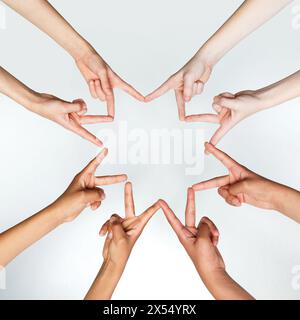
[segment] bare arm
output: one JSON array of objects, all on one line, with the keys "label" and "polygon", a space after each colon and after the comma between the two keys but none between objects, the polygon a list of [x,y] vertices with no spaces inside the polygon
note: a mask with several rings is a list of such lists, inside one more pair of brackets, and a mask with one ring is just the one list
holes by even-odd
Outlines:
[{"label": "bare arm", "polygon": [[242,40],[273,17],[293,0],[246,0],[220,28],[201,48],[197,54],[204,55],[214,64],[219,61],[222,57]]},{"label": "bare arm", "polygon": [[104,191],[99,186],[121,182],[127,179],[127,175],[121,175],[101,177],[96,177],[95,174],[97,168],[107,154],[107,149],[104,149],[93,161],[76,176],[65,192],[52,204],[38,213],[6,231],[0,234],[0,266],[5,266],[23,251],[63,223],[73,221],[85,208],[90,207],[94,211],[100,206],[105,197]]},{"label": "bare arm", "polygon": [[28,0],[24,1],[16,0],[3,0],[3,2],[33,24],[59,44],[63,48],[75,59],[79,57],[87,51],[91,47],[76,31],[56,10],[47,0]]}]

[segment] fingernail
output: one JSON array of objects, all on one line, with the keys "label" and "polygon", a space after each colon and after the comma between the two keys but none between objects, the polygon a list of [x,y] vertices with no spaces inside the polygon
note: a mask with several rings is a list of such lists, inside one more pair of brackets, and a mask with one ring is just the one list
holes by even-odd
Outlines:
[{"label": "fingernail", "polygon": [[109,232],[108,234],[108,238],[110,238],[110,240],[113,236],[112,232]]},{"label": "fingernail", "polygon": [[105,193],[102,193],[101,196],[101,200],[104,200],[106,197]]}]

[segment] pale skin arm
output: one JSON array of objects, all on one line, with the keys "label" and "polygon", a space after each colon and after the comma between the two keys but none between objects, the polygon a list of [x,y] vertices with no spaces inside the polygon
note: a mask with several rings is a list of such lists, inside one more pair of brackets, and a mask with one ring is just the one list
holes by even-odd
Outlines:
[{"label": "pale skin arm", "polygon": [[107,154],[107,149],[104,149],[95,159],[91,161],[87,167],[77,175],[64,193],[52,204],[38,213],[6,231],[0,234],[0,265],[5,266],[22,252],[36,242],[63,223],[73,221],[85,208],[89,207],[93,210],[98,209],[105,197],[105,192],[98,186],[102,186],[126,181],[127,175],[101,176],[96,176],[95,174],[98,167]]},{"label": "pale skin arm", "polygon": [[48,35],[70,54],[74,59],[79,70],[88,84],[90,92],[93,98],[97,98],[107,103],[107,121],[113,121],[115,115],[114,88],[118,88],[126,92],[140,101],[144,101],[144,97],[136,90],[117,75],[88,42],[79,34],[74,29],[55,9],[47,0],[28,0],[24,1],[14,0],[3,0],[6,4],[40,29]]},{"label": "pale skin arm", "polygon": [[225,265],[222,257],[217,247],[219,240],[219,231],[213,222],[208,217],[203,217],[196,228],[196,216],[195,193],[192,188],[189,188],[187,194],[187,201],[185,215],[185,225],[183,225],[165,201],[160,200],[160,204],[169,223],[178,237],[179,240],[194,264],[197,271],[203,282],[214,298],[218,300],[252,300],[253,298],[250,294],[231,278],[226,271]]},{"label": "pale skin arm", "polygon": [[175,90],[179,116],[179,119],[183,121],[202,121],[206,122],[219,123],[218,116],[209,114],[186,115],[185,103],[190,101],[194,96],[202,93],[204,86],[209,79],[215,65],[233,48],[241,41],[258,28],[274,16],[292,1],[290,0],[246,0],[212,37],[208,39],[189,62],[157,89],[146,97],[147,102],[159,97],[172,89]]},{"label": "pale skin arm", "polygon": [[217,159],[227,168],[228,174],[195,184],[192,189],[195,191],[200,191],[215,188],[217,188],[220,196],[230,205],[238,207],[245,203],[259,208],[276,211],[280,212],[289,218],[299,223],[300,223],[300,214],[299,210],[300,206],[300,192],[294,189],[270,180],[259,175],[251,171],[234,160],[211,144],[206,143],[206,152],[213,155]]},{"label": "pale skin arm", "polygon": [[218,122],[220,126],[213,135],[210,141],[214,146],[234,127],[240,122],[246,118],[260,111],[276,106],[300,96],[300,71],[297,72],[278,82],[266,87],[256,90],[247,90],[233,94],[228,92],[222,93],[215,97],[213,103],[213,109],[217,112]]},{"label": "pale skin arm", "polygon": [[103,225],[100,231],[100,235],[103,236],[107,235],[103,249],[103,263],[101,268],[85,298],[87,300],[107,300],[111,298],[125,268],[131,252],[136,242],[140,236],[148,222],[152,217],[160,208],[158,202],[155,203],[138,216],[135,213],[135,207],[132,186],[131,182],[127,182],[124,189],[125,219],[115,214]]},{"label": "pale skin arm", "polygon": [[102,146],[102,142],[93,134],[83,127],[83,125],[96,123],[110,121],[107,116],[86,115],[87,109],[86,103],[81,99],[76,99],[71,102],[65,101],[52,95],[36,92],[25,85],[0,66],[0,92],[9,97],[24,107],[28,110],[56,123],[98,146]]},{"label": "pale skin arm", "polygon": [[85,39],[80,36],[74,29],[55,9],[47,0],[28,0],[24,1],[16,0],[1,0],[7,5],[49,36],[70,54],[75,59],[84,53],[90,46]]}]

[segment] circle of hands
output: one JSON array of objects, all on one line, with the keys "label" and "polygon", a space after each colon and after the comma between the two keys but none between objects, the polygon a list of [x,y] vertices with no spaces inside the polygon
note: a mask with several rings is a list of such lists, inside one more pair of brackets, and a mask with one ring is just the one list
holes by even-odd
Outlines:
[{"label": "circle of hands", "polygon": [[[207,217],[201,217],[199,224],[196,224],[195,192],[213,188],[217,188],[220,196],[229,204],[233,206],[240,206],[244,203],[267,209],[273,209],[273,200],[264,191],[267,184],[268,188],[276,188],[276,184],[252,172],[238,163],[223,152],[215,147],[227,132],[243,119],[256,112],[260,102],[254,91],[245,91],[235,94],[223,93],[215,97],[212,106],[215,113],[208,114],[186,115],[186,104],[195,96],[201,94],[212,72],[212,66],[203,61],[199,57],[191,59],[186,65],[171,77],[157,89],[145,97],[130,85],[119,77],[98,54],[94,52],[77,60],[76,64],[86,81],[93,98],[99,99],[107,104],[107,115],[87,115],[87,105],[81,98],[70,103],[46,94],[40,94],[41,102],[44,107],[39,109],[41,115],[53,121],[74,132],[98,146],[104,145],[100,140],[82,126],[95,123],[113,121],[115,116],[115,106],[114,89],[121,89],[136,99],[142,102],[149,102],[160,97],[169,91],[174,89],[178,110],[179,120],[189,122],[195,122],[200,121],[220,124],[209,143],[205,143],[205,150],[207,154],[211,154],[224,165],[229,174],[195,184],[187,190],[187,198],[184,225],[177,217],[167,203],[163,199],[158,200],[142,213],[136,216],[132,186],[131,182],[126,182],[124,191],[125,205],[125,217],[115,214],[101,227],[100,235],[106,236],[103,252],[103,259],[125,264],[135,243],[141,234],[144,228],[153,215],[161,208],[165,216],[201,275],[213,271],[225,271],[225,265],[217,247],[219,239],[219,231],[213,222]],[[64,208],[63,222],[71,221],[77,217],[84,208],[89,207],[93,210],[98,209],[105,198],[103,186],[127,181],[127,176],[123,174],[108,176],[96,176],[96,170],[108,153],[108,149],[103,149],[100,153],[83,171],[78,174],[65,192],[56,202]]]}]

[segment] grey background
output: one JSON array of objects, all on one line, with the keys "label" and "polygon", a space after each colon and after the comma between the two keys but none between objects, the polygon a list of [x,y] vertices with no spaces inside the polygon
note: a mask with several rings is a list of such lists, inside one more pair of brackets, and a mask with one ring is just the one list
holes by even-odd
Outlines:
[{"label": "grey background", "polygon": [[[185,63],[208,37],[223,23],[242,1],[157,0],[147,1],[62,1],[50,1],[98,51],[118,73],[143,93],[150,92]],[[5,97],[1,96],[0,157],[1,178],[0,205],[0,219],[1,231],[6,229],[45,207],[63,192],[73,177],[97,152],[94,146],[46,120],[28,112]],[[300,226],[280,215],[246,206],[238,209],[227,206],[214,190],[197,194],[198,216],[207,215],[213,219],[221,231],[220,249],[230,275],[257,298],[286,299],[299,299],[300,293],[292,288],[292,267],[300,264]],[[82,299],[101,265],[102,240],[98,236],[98,231],[103,222],[114,212],[123,214],[122,185],[106,188],[107,199],[96,213],[86,211],[74,222],[60,227],[15,259],[7,268],[7,290],[0,291],[0,299]],[[300,1],[296,1],[275,18],[240,44],[217,65],[203,95],[189,104],[189,112],[211,111],[212,96],[224,91],[236,92],[245,89],[255,89],[281,79],[299,68],[300,30],[292,28],[292,7]],[[115,299],[212,299],[160,211],[150,223],[134,249],[124,274],[114,294]],[[104,113],[104,105],[90,98],[87,87],[70,57],[51,40],[15,13],[7,9],[7,30],[0,30],[0,64],[37,91],[48,92],[69,100],[80,97],[86,100],[92,113]],[[300,185],[299,159],[300,153],[299,99],[256,115],[236,127],[221,143],[220,147],[245,166],[269,178],[299,189]],[[212,158],[205,158],[205,172],[199,177],[185,176],[183,166],[120,166],[103,166],[99,173],[127,173],[134,184],[137,210],[141,211],[158,198],[165,198],[179,216],[183,217],[186,187],[194,183],[226,172],[223,167]],[[148,105],[140,104],[124,94],[117,92],[117,115],[115,123],[91,126],[91,130],[96,133],[99,127],[116,128],[118,122],[128,119],[130,127],[159,128],[204,127],[206,139],[210,138],[216,126],[207,124],[179,124],[174,97],[171,93]]]}]

